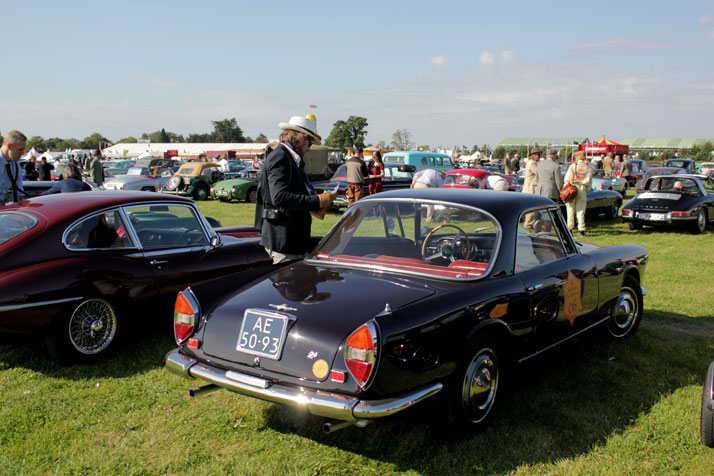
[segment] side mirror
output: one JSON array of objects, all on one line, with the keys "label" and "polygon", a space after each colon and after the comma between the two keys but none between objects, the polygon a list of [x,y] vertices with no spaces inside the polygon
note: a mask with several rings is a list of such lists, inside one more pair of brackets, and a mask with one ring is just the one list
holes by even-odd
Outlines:
[{"label": "side mirror", "polygon": [[215,249],[221,246],[222,245],[222,241],[221,240],[220,235],[213,235],[210,239],[210,243],[211,249]]}]

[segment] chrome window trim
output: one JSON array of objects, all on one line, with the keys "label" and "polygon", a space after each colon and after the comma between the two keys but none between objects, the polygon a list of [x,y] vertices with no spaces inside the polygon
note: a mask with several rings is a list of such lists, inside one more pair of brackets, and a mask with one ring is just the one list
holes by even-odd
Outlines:
[{"label": "chrome window trim", "polygon": [[[209,243],[213,235],[219,235],[210,225],[204,216],[200,212],[195,205],[187,203],[167,202],[138,202],[130,204],[124,205],[121,207],[128,219],[128,213],[127,209],[142,206],[164,205],[169,206],[182,206],[190,209],[193,215],[200,224],[201,228]],[[132,234],[136,239],[135,243],[138,243],[137,249],[145,251],[147,254],[163,250],[143,247],[133,224],[129,219],[130,226],[132,229]],[[210,248],[210,246],[204,245],[196,245],[194,246],[165,249],[174,252],[180,249],[190,248],[194,249],[199,247]]]},{"label": "chrome window trim", "polygon": [[8,305],[0,306],[0,312],[4,312],[43,306],[66,303],[83,299],[82,295],[77,297],[66,298],[54,300],[37,302],[29,303]]},{"label": "chrome window trim", "polygon": [[[387,266],[374,264],[347,263],[340,261],[329,261],[317,259],[317,253],[313,254],[314,257],[305,257],[304,262],[321,266],[337,266],[370,270],[377,272],[397,273],[403,275],[408,275],[449,281],[464,282],[476,281],[484,278],[488,276],[494,267],[500,253],[501,245],[503,238],[503,231],[500,222],[491,214],[482,209],[468,205],[439,200],[427,199],[399,198],[393,198],[391,199],[372,200],[363,203],[412,203],[418,205],[426,204],[443,205],[452,207],[456,205],[459,207],[472,210],[482,214],[490,219],[496,225],[497,233],[497,241],[493,251],[492,257],[486,270],[479,276],[470,278],[441,276],[428,273],[394,268]],[[316,248],[318,251],[322,246],[322,244],[330,238],[336,231],[339,225],[347,215],[345,212],[332,229],[331,232],[324,236]]]},{"label": "chrome window trim", "polygon": [[[124,220],[124,217],[120,210],[123,206],[119,205],[115,205],[110,207],[84,215],[80,218],[76,220],[66,227],[62,235],[62,244],[68,251],[75,252],[87,252],[101,250],[109,250],[116,251],[138,249],[137,242],[132,239],[131,232],[130,235],[130,239],[133,243],[133,246],[128,246],[104,248],[76,248],[70,247],[67,243],[67,237],[70,231],[76,226],[85,221],[108,212],[118,211]],[[126,230],[132,226],[125,219],[123,224]]]},{"label": "chrome window trim", "polygon": [[29,218],[35,222],[28,228],[19,234],[12,237],[4,241],[0,241],[0,244],[5,243],[11,240],[23,235],[35,227],[36,227],[39,222],[37,218],[30,214],[24,212],[13,210],[0,210],[0,214],[7,215],[21,215]]}]

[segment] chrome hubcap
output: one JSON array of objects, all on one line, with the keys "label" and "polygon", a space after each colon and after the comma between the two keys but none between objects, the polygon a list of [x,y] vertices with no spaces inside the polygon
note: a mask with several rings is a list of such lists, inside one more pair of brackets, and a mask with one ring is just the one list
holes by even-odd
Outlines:
[{"label": "chrome hubcap", "polygon": [[74,311],[69,322],[69,337],[74,348],[84,354],[96,354],[107,348],[112,341],[116,332],[116,314],[109,303],[101,299],[92,299],[84,302]]},{"label": "chrome hubcap", "polygon": [[464,381],[462,392],[463,405],[467,418],[474,423],[478,423],[486,418],[493,406],[498,388],[498,364],[491,349],[482,349],[474,358],[470,365]]},{"label": "chrome hubcap", "polygon": [[636,295],[630,288],[624,288],[619,295],[612,316],[612,324],[617,335],[620,335],[624,333],[631,327],[635,320],[638,313],[638,307]]}]

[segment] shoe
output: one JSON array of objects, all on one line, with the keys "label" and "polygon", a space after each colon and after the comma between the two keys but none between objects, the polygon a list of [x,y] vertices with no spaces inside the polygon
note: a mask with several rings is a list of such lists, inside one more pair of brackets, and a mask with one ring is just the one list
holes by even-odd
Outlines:
[{"label": "shoe", "polygon": [[580,233],[579,231],[580,235],[584,237],[586,235],[585,231],[580,231]]}]

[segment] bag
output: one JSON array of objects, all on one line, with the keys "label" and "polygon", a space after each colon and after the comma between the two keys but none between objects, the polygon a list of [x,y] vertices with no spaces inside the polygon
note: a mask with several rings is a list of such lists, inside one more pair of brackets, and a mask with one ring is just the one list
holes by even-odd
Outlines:
[{"label": "bag", "polygon": [[577,195],[578,191],[574,185],[570,184],[566,184],[562,189],[560,193],[560,198],[564,203],[568,203],[575,199]]}]

